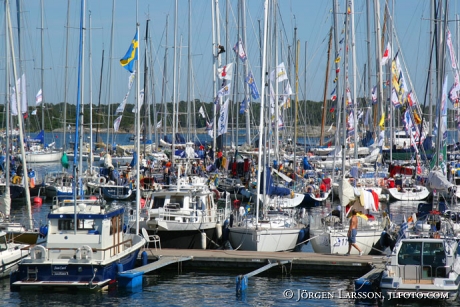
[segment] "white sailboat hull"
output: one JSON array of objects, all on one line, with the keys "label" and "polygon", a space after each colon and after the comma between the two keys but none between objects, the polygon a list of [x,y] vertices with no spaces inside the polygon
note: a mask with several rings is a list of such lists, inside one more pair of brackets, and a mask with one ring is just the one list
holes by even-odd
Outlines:
[{"label": "white sailboat hull", "polygon": [[268,252],[283,251],[292,251],[295,247],[299,236],[300,228],[265,229],[261,228],[257,229],[253,228],[237,227],[231,227],[229,234],[229,240],[234,249],[252,251],[264,251]]},{"label": "white sailboat hull", "polygon": [[[315,253],[338,254],[344,254],[348,252],[348,240],[347,236],[348,228],[343,230],[327,229],[310,229],[310,234],[312,246]],[[369,230],[358,230],[356,238],[357,244],[363,252],[364,254],[368,254],[372,251],[372,247],[380,240],[381,234],[381,230],[375,229],[371,229]],[[356,249],[352,248],[351,253],[359,254]]]},{"label": "white sailboat hull", "polygon": [[401,201],[414,201],[423,200],[427,198],[430,194],[430,192],[426,187],[422,186],[415,186],[417,187],[409,188],[405,188],[401,191],[398,191],[398,188],[391,188],[387,189],[389,193],[392,198]]},{"label": "white sailboat hull", "polygon": [[62,156],[62,152],[60,151],[44,151],[42,152],[26,152],[25,157],[27,163],[39,163],[56,162],[60,161],[60,160]]}]

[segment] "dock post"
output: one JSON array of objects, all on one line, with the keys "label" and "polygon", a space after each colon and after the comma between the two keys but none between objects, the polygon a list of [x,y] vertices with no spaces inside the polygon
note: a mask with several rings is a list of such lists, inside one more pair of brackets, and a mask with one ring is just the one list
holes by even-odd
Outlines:
[{"label": "dock post", "polygon": [[247,288],[248,281],[248,277],[245,275],[240,275],[236,277],[236,290],[237,294],[242,292],[246,290]]}]

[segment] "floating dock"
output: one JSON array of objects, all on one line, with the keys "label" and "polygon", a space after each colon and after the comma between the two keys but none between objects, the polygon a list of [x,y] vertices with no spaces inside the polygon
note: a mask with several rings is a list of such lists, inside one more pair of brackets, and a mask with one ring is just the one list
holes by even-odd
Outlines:
[{"label": "floating dock", "polygon": [[[154,249],[147,249],[148,265],[153,264],[163,258],[170,259],[187,259],[187,261],[181,262],[182,269],[193,268],[199,268],[205,270],[238,270],[243,271],[256,270],[270,264],[279,263],[280,266],[286,266],[288,272],[299,271],[303,273],[316,273],[320,272],[343,273],[343,274],[352,272],[353,275],[365,274],[377,266],[382,268],[387,256],[381,255],[373,256],[367,255],[365,256],[353,255],[348,256],[335,254],[323,254],[304,252],[261,252],[230,250],[194,250],[172,249]],[[141,266],[138,270],[144,270]],[[164,267],[159,265],[157,268]],[[153,272],[150,268],[148,271]]]}]

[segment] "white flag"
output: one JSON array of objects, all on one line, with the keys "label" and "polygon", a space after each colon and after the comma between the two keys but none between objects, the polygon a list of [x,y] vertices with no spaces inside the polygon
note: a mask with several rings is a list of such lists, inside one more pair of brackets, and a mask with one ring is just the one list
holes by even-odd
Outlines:
[{"label": "white flag", "polygon": [[227,99],[223,105],[221,109],[217,127],[218,129],[218,136],[219,136],[226,133],[227,132],[228,122],[228,111],[229,99]]},{"label": "white flag", "polygon": [[119,129],[120,124],[122,117],[122,115],[118,117],[114,122],[114,130],[116,133]]},{"label": "white flag", "polygon": [[381,61],[381,65],[383,65],[387,64],[392,55],[391,54],[391,47],[389,42],[388,42],[382,58]]},{"label": "white flag", "polygon": [[11,87],[11,110],[10,108],[11,115],[17,116],[18,114],[16,99],[16,96],[15,87]]},{"label": "white flag", "polygon": [[231,80],[232,76],[233,67],[233,63],[232,63],[225,65],[220,68],[218,68],[218,77],[221,79]]},{"label": "white flag", "polygon": [[280,105],[278,106],[282,107],[285,103],[289,101],[290,97],[289,96],[293,94],[292,88],[291,88],[289,80],[286,83],[284,90],[284,94],[282,96],[282,100]]},{"label": "white flag", "polygon": [[274,81],[276,77],[276,82],[282,82],[280,81],[288,80],[287,73],[285,67],[284,62],[283,62],[277,66],[276,69],[276,76],[275,75],[275,70],[273,70],[270,74],[270,80]]},{"label": "white flag", "polygon": [[[141,108],[143,104],[144,100],[144,90],[141,90],[139,94],[139,107]],[[137,113],[137,106],[136,104],[132,110],[132,113]]]},{"label": "white flag", "polygon": [[205,109],[201,106],[199,110],[199,112],[202,117],[202,118],[206,118],[204,110]]},{"label": "white flag", "polygon": [[156,126],[157,129],[161,128],[162,122],[161,118],[160,121],[159,120]]},{"label": "white flag", "polygon": [[213,137],[213,122],[210,123],[206,122],[206,129],[209,136]]},{"label": "white flag", "polygon": [[36,109],[32,111],[31,115],[37,115],[37,109]]},{"label": "white flag", "polygon": [[23,114],[28,112],[28,107],[26,89],[26,78],[24,73],[21,78],[20,85],[21,83],[21,113]]},{"label": "white flag", "polygon": [[36,95],[36,105],[39,105],[42,101],[42,89],[40,89]]}]

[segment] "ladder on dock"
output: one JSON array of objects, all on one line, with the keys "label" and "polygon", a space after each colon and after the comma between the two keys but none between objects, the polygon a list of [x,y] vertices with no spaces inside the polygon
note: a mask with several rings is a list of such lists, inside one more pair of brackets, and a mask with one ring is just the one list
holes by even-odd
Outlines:
[{"label": "ladder on dock", "polygon": [[275,262],[270,262],[270,260],[268,260],[269,263],[262,267],[249,273],[244,275],[240,275],[236,277],[236,290],[237,294],[242,292],[246,290],[248,285],[248,278],[252,277],[271,268],[275,266],[281,266],[292,262],[292,260],[279,261],[279,260]]}]

